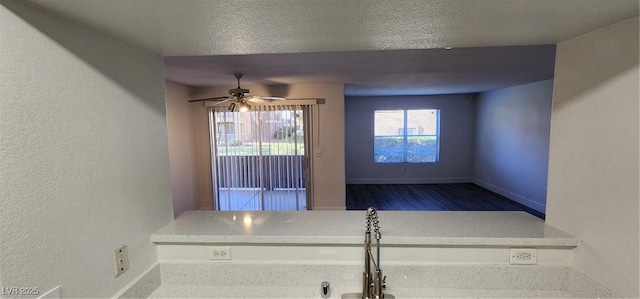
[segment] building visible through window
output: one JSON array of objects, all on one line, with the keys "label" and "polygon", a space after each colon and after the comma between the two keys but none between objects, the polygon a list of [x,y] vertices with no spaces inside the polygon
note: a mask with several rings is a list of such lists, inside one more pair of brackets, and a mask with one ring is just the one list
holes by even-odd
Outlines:
[{"label": "building visible through window", "polygon": [[439,158],[439,109],[423,109],[421,110],[376,110],[374,117],[374,163],[422,163],[437,162]]}]

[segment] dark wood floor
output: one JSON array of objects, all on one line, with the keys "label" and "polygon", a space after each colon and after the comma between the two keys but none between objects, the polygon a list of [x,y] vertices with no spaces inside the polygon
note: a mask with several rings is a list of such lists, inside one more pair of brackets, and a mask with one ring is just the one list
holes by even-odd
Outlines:
[{"label": "dark wood floor", "polygon": [[541,213],[493,192],[471,183],[462,184],[411,184],[357,185],[353,184],[347,185],[347,192],[346,201],[348,210],[363,210],[373,206],[380,210],[440,211],[525,211],[544,220],[545,215]]}]

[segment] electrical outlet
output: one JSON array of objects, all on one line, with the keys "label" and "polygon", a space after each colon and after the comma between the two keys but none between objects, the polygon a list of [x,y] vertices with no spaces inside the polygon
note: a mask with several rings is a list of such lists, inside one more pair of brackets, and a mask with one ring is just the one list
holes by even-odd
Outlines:
[{"label": "electrical outlet", "polygon": [[123,273],[128,270],[129,266],[128,253],[128,249],[127,245],[124,245],[119,248],[113,251],[114,261],[114,271],[115,269],[114,276],[117,277],[119,276]]},{"label": "electrical outlet", "polygon": [[231,258],[231,254],[230,247],[228,246],[223,246],[221,247],[209,247],[209,259],[214,260],[230,260]]},{"label": "electrical outlet", "polygon": [[534,248],[522,248],[518,249],[512,248],[510,251],[510,264],[515,265],[528,265],[537,263],[537,250]]}]

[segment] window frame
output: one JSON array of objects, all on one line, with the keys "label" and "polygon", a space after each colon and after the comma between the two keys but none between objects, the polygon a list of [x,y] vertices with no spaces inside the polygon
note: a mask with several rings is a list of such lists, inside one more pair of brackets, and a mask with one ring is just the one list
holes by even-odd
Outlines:
[{"label": "window frame", "polygon": [[[374,109],[374,121],[373,144],[373,160],[374,164],[402,164],[406,163],[415,164],[438,163],[440,162],[440,115],[441,109],[437,108],[415,108],[411,109]],[[402,157],[403,161],[378,161],[376,158],[376,137],[377,137],[375,129],[375,116],[378,111],[403,111],[403,128],[401,128],[403,132],[402,137],[403,142],[402,145]],[[417,135],[420,136],[435,136],[436,143],[435,145],[436,149],[434,161],[408,161],[409,152],[408,154],[409,144],[409,136],[415,136],[408,134],[408,117],[409,111],[419,111],[422,110],[435,111],[435,135]],[[383,137],[387,135],[379,135]]]}]

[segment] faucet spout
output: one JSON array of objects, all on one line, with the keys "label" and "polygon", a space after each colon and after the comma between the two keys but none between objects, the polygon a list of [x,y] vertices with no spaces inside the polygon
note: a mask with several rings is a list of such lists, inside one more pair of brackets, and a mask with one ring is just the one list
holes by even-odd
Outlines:
[{"label": "faucet spout", "polygon": [[[367,225],[365,233],[365,239],[364,244],[365,254],[363,278],[363,286],[362,299],[374,299],[385,298],[385,295],[383,291],[386,287],[385,282],[386,277],[383,277],[382,273],[380,257],[380,242],[382,235],[380,229],[377,211],[374,207],[369,207],[367,210],[366,219]],[[371,232],[372,228],[376,242],[376,256],[374,259],[371,248]],[[371,267],[372,262],[375,269],[372,274]],[[394,297],[388,294],[387,298],[392,298]]]},{"label": "faucet spout", "polygon": [[[392,295],[384,293],[386,276],[383,276],[380,264],[380,241],[382,237],[378,219],[377,211],[374,207],[370,207],[367,209],[366,220],[366,226],[364,242],[364,270],[362,275],[363,279],[362,288],[362,293],[351,293],[343,294],[340,298],[347,299],[381,299],[383,298],[392,299],[396,298]],[[371,248],[371,244],[372,228],[374,237],[376,240],[376,257],[374,257]],[[371,266],[373,263],[373,272]]]}]

